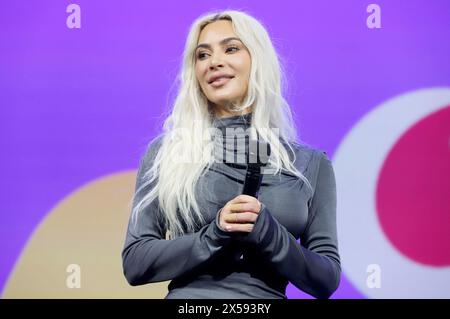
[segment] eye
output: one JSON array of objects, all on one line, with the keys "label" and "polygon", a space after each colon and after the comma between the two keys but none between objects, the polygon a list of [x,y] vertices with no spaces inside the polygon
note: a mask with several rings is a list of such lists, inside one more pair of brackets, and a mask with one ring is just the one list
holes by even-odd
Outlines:
[{"label": "eye", "polygon": [[[239,51],[239,48],[235,46],[231,46],[226,49],[226,52],[234,52]],[[204,55],[206,55],[208,54],[204,52],[200,52],[197,54],[197,58],[201,60],[206,56]]]},{"label": "eye", "polygon": [[236,50],[232,52],[235,52],[239,50],[239,48],[234,46],[233,47],[229,47],[227,48],[227,52],[232,49],[234,49]]},{"label": "eye", "polygon": [[202,59],[206,53],[205,52],[201,52],[197,54],[197,58],[200,59]]}]

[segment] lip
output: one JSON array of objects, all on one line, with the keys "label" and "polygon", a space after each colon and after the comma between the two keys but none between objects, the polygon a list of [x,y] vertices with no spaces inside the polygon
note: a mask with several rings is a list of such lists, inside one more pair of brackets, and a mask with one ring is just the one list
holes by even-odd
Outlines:
[{"label": "lip", "polygon": [[234,77],[233,75],[224,73],[216,73],[211,76],[210,76],[208,80],[208,84],[210,84],[219,78],[224,77],[230,78]]},{"label": "lip", "polygon": [[214,88],[220,87],[224,85],[230,81],[230,80],[234,78],[235,77],[220,77],[214,81],[209,83],[212,87],[216,87]]}]

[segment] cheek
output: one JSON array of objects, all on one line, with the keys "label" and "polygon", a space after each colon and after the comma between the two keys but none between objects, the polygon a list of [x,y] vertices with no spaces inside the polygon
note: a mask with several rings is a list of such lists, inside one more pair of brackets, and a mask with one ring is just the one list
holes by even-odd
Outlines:
[{"label": "cheek", "polygon": [[236,61],[236,64],[235,64],[239,71],[244,80],[245,78],[247,81],[250,73],[251,65],[251,61],[249,57],[250,56],[243,56],[243,57],[238,60],[240,61]]},{"label": "cheek", "polygon": [[201,75],[200,70],[198,65],[196,65],[194,69],[195,74],[196,78],[200,83],[201,80]]},{"label": "cheek", "polygon": [[205,72],[205,67],[200,63],[196,63],[194,69],[197,80],[200,82],[203,80],[204,80]]},{"label": "cheek", "polygon": [[198,84],[202,90],[205,88],[204,78],[202,70],[200,66],[196,65],[194,70],[196,79]]}]

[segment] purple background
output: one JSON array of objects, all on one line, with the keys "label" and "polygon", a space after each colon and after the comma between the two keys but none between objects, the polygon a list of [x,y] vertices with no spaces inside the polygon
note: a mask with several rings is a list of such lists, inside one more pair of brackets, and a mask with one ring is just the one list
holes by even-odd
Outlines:
[{"label": "purple background", "polygon": [[[286,66],[289,82],[288,100],[291,104],[303,140],[328,152],[331,157],[343,137],[362,116],[384,100],[407,91],[426,87],[450,85],[450,1],[444,0],[373,1],[381,6],[382,29],[369,29],[366,25],[366,6],[373,2],[360,0],[320,1],[110,1],[75,1],[81,8],[81,29],[68,29],[66,23],[68,1],[2,1],[0,9],[0,138],[1,145],[0,228],[0,292],[22,248],[37,225],[59,200],[78,187],[101,176],[123,170],[136,168],[145,145],[160,129],[163,117],[176,93],[173,85],[189,26],[199,15],[211,10],[229,8],[245,10],[265,24]],[[334,298],[364,298],[344,276]],[[290,285],[288,292],[290,298],[305,297]]]}]

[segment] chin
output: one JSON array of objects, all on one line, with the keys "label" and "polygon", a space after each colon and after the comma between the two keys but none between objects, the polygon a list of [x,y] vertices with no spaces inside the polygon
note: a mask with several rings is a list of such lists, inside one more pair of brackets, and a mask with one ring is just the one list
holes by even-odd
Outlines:
[{"label": "chin", "polygon": [[230,104],[232,100],[233,101],[237,101],[238,100],[238,96],[232,95],[221,95],[217,94],[219,95],[215,95],[209,100],[214,101],[212,102],[216,104],[223,105]]}]

